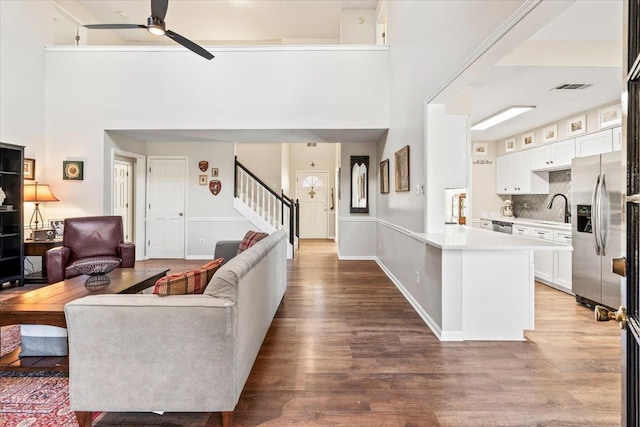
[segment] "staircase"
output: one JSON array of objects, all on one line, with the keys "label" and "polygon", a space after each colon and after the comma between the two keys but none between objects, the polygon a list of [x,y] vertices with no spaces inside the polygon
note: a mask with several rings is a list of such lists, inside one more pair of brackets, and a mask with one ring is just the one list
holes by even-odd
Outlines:
[{"label": "staircase", "polygon": [[293,258],[294,250],[298,247],[299,229],[298,225],[299,215],[299,203],[288,197],[282,192],[278,194],[270,188],[252,172],[239,162],[236,155],[234,173],[234,208],[258,229],[263,232],[270,233],[283,228],[287,233],[289,241],[287,255],[289,259]]}]

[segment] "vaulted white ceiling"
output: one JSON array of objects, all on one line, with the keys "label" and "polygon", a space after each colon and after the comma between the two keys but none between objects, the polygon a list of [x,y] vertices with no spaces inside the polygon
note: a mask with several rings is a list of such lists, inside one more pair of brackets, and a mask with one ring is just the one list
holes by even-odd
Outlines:
[{"label": "vaulted white ceiling", "polygon": [[[622,77],[621,66],[622,0],[578,0],[500,62],[471,85],[472,97],[471,123],[477,122],[511,105],[535,105],[536,109],[488,130],[472,132],[472,140],[500,140],[619,99]],[[339,43],[341,10],[346,9],[376,10],[378,0],[170,0],[166,20],[168,28],[204,45],[225,44],[266,44]],[[57,0],[59,5],[85,23],[145,23],[150,11],[150,0]],[[97,44],[174,44],[168,38],[151,36],[146,31],[137,29],[112,32]],[[574,91],[551,91],[553,87],[563,83],[592,83],[588,89]],[[433,15],[441,14],[442,2],[432,0]],[[443,34],[441,43],[445,44],[455,34]],[[93,37],[103,36],[105,32],[93,30]]]}]

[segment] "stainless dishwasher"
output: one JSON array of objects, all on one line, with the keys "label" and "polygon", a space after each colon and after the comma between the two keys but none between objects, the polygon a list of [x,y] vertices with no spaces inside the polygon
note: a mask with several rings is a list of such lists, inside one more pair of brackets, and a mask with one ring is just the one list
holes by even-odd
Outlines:
[{"label": "stainless dishwasher", "polygon": [[509,234],[512,234],[512,223],[503,221],[493,220],[492,221],[492,230],[498,232]]}]

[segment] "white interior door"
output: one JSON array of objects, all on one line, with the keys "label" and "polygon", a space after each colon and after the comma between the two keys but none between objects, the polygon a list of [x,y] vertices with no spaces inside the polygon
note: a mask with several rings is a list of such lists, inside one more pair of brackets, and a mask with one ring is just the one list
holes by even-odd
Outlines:
[{"label": "white interior door", "polygon": [[153,258],[185,258],[185,225],[184,216],[185,212],[186,178],[186,159],[149,158],[148,169],[148,204],[147,208],[148,228],[148,257]]},{"label": "white interior door", "polygon": [[125,241],[133,241],[134,237],[133,228],[133,168],[131,163],[120,160],[114,160],[114,189],[113,214],[121,216],[123,220],[123,227],[125,235]]},{"label": "white interior door", "polygon": [[328,215],[327,211],[329,180],[329,171],[296,171],[296,197],[299,201],[300,205],[300,238],[328,238]]}]

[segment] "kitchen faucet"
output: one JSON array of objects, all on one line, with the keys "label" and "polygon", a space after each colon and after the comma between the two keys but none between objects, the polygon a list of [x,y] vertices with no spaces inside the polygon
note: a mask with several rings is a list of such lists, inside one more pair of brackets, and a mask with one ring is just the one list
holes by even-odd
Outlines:
[{"label": "kitchen faucet", "polygon": [[565,223],[570,223],[571,214],[568,208],[568,201],[567,197],[563,194],[559,193],[555,194],[554,194],[549,203],[547,206],[548,209],[551,209],[554,201],[557,196],[562,196],[560,197],[564,198],[565,203],[564,222]]}]

